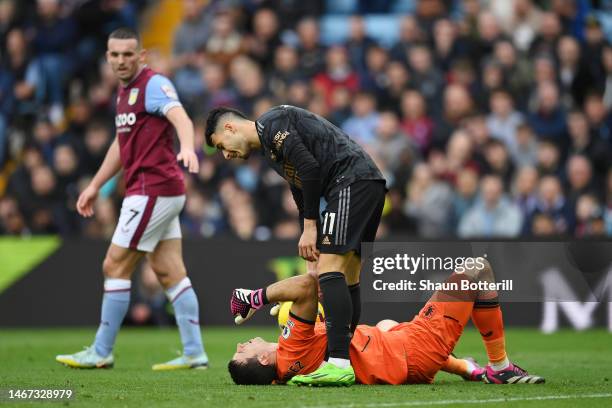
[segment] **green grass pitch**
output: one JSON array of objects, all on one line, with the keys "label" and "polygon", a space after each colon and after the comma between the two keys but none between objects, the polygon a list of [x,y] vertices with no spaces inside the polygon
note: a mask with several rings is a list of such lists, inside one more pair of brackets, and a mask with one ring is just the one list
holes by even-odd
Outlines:
[{"label": "green grass pitch", "polygon": [[[510,358],[525,368],[546,378],[547,384],[498,386],[467,382],[442,372],[433,385],[379,386],[358,386],[342,389],[314,389],[283,386],[234,386],[226,370],[226,364],[234,351],[236,342],[260,335],[269,341],[275,339],[279,331],[273,328],[204,328],[203,334],[212,365],[210,369],[175,372],[152,372],[150,366],[174,357],[180,346],[177,331],[168,329],[124,329],[119,335],[115,353],[115,368],[106,370],[77,370],[64,367],[54,361],[55,354],[75,352],[91,342],[94,334],[94,329],[57,329],[23,330],[0,329],[0,389],[17,388],[70,388],[75,390],[75,399],[62,402],[25,402],[13,403],[0,399],[0,406],[33,407],[49,406],[102,407],[239,407],[243,408],[344,407],[385,408],[418,406],[485,407],[612,407],[612,334],[599,330],[582,332],[564,331],[548,336],[531,329],[507,329],[508,350]],[[471,329],[466,331],[454,352],[459,356],[472,356],[482,362],[486,358],[477,332]]]}]

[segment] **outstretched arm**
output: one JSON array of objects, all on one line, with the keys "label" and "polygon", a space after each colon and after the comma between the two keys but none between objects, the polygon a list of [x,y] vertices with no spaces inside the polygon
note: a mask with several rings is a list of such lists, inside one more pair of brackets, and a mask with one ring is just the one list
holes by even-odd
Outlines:
[{"label": "outstretched arm", "polygon": [[79,214],[85,217],[90,217],[94,214],[93,205],[98,194],[99,189],[121,169],[121,165],[118,138],[116,136],[115,139],[109,148],[102,164],[89,184],[80,195],[77,202],[77,210]]},{"label": "outstretched arm", "polygon": [[265,288],[255,290],[247,289],[235,289],[232,294],[230,305],[230,309],[231,313],[234,317],[236,324],[241,324],[247,320],[258,310],[266,304],[280,302],[293,302],[290,312],[300,318],[311,321],[315,321],[318,310],[318,290],[317,281],[313,274],[309,273],[308,274],[292,277],[275,283]]},{"label": "outstretched arm", "polygon": [[293,302],[290,310],[292,314],[309,321],[315,321],[318,313],[318,288],[316,279],[310,273],[289,278],[275,283],[266,288],[266,296],[270,302],[284,302],[289,301]]},{"label": "outstretched arm", "polygon": [[194,128],[191,120],[182,106],[178,105],[169,109],[166,114],[166,118],[170,121],[176,130],[180,143],[180,151],[177,156],[177,160],[183,163],[190,173],[197,173],[199,170],[199,162],[194,149]]}]

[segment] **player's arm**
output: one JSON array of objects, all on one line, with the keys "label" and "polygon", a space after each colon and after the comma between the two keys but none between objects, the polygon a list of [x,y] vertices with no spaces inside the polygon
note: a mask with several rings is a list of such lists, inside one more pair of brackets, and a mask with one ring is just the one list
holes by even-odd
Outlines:
[{"label": "player's arm", "polygon": [[305,320],[311,321],[315,321],[318,310],[318,281],[312,273],[298,276],[282,280],[267,287],[255,290],[239,288],[233,291],[230,303],[230,311],[234,319],[236,324],[242,324],[247,320],[258,310],[266,304],[291,301],[293,304],[290,311],[296,316]]},{"label": "player's arm", "polygon": [[309,261],[317,261],[319,253],[316,247],[317,239],[317,224],[319,209],[321,181],[320,176],[320,166],[318,162],[306,147],[298,135],[294,135],[287,144],[285,156],[287,160],[295,166],[297,173],[300,177],[302,184],[303,222],[303,231],[298,246],[300,256]]},{"label": "player's arm", "polygon": [[102,164],[89,184],[80,195],[77,202],[77,210],[79,214],[85,217],[90,217],[94,214],[93,205],[98,194],[99,189],[121,169],[120,152],[118,138],[116,137],[108,150]]},{"label": "player's arm", "polygon": [[199,170],[199,163],[196,153],[195,155],[194,136],[194,128],[191,120],[182,106],[175,106],[170,108],[166,114],[166,118],[171,122],[175,129],[180,143],[180,151],[176,158],[180,162],[182,161],[185,167],[192,173],[197,173]]},{"label": "player's arm", "polygon": [[187,114],[178,98],[177,92],[169,79],[161,75],[154,75],[147,84],[145,95],[145,109],[150,114],[159,116],[163,116],[172,124],[175,129],[180,142],[180,151],[177,157],[177,161],[182,161],[185,167],[192,173],[197,173],[199,170],[199,164],[194,145],[194,129],[192,121]]},{"label": "player's arm", "polygon": [[316,279],[310,274],[304,274],[279,281],[265,288],[267,297],[269,302],[284,302],[289,301],[293,302],[290,310],[292,314],[302,319],[315,322],[318,311],[318,288]]}]

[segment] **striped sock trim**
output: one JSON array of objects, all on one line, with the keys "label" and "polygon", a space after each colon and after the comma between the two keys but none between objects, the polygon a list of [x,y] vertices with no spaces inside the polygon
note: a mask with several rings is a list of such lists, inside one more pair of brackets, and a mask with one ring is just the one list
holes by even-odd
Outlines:
[{"label": "striped sock trim", "polygon": [[166,295],[170,302],[174,302],[179,296],[187,290],[192,287],[191,280],[187,277],[185,277],[176,285],[166,290]]},{"label": "striped sock trim", "polygon": [[104,280],[104,293],[115,292],[127,292],[131,290],[131,280],[111,278]]}]

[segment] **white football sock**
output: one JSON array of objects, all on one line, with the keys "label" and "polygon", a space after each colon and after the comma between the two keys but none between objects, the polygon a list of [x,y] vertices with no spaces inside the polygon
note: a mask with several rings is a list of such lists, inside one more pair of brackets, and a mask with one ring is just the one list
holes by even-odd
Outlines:
[{"label": "white football sock", "polygon": [[504,360],[496,363],[493,363],[489,362],[489,364],[492,368],[493,370],[498,371],[504,370],[510,366],[510,363],[507,357]]},{"label": "white football sock", "polygon": [[337,358],[329,358],[328,362],[340,368],[346,368],[350,366],[350,361],[349,359]]}]

